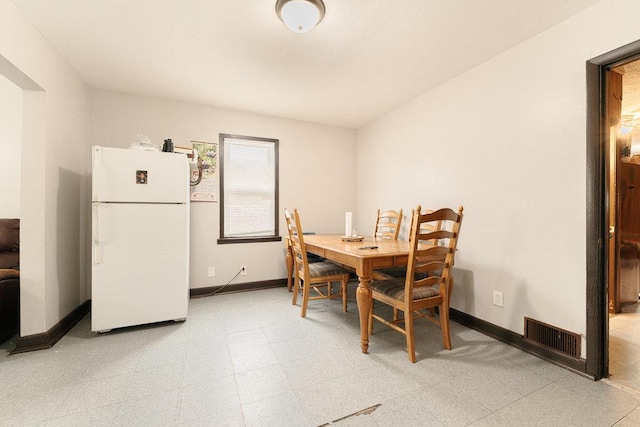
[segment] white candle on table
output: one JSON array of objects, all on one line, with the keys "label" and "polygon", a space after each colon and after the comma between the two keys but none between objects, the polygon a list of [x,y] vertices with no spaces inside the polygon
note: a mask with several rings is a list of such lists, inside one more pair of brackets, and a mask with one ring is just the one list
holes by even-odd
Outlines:
[{"label": "white candle on table", "polygon": [[345,231],[344,236],[351,236],[352,232],[352,212],[346,212],[345,219]]}]

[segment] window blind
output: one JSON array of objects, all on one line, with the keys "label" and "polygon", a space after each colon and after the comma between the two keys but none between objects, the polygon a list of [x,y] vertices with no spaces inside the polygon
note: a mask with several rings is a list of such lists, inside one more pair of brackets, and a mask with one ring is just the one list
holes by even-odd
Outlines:
[{"label": "window blind", "polygon": [[276,205],[276,154],[274,142],[269,142],[224,138],[224,178],[223,183],[224,205],[224,238],[275,236],[276,232],[275,217]]}]

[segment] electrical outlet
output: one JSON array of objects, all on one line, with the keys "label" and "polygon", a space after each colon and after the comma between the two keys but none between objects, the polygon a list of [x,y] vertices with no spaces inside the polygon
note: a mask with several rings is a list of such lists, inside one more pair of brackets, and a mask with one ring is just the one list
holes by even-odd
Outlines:
[{"label": "electrical outlet", "polygon": [[493,290],[493,305],[500,307],[503,307],[503,293],[500,291]]},{"label": "electrical outlet", "polygon": [[240,275],[242,276],[246,276],[247,274],[247,270],[246,266],[241,266],[241,271]]},{"label": "electrical outlet", "polygon": [[208,277],[214,277],[215,275],[215,267],[208,267]]}]

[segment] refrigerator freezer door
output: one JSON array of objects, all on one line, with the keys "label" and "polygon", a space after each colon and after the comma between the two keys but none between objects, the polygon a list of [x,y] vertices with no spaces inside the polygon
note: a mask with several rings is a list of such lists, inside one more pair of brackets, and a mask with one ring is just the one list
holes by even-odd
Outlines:
[{"label": "refrigerator freezer door", "polygon": [[187,203],[189,199],[189,175],[190,171],[187,158],[184,154],[145,151],[117,148],[93,146],[93,174],[92,181],[93,191],[92,202],[175,203]]},{"label": "refrigerator freezer door", "polygon": [[185,319],[187,315],[189,296],[189,206],[181,204],[133,204],[93,203],[92,281],[92,330],[97,331],[169,320]]}]

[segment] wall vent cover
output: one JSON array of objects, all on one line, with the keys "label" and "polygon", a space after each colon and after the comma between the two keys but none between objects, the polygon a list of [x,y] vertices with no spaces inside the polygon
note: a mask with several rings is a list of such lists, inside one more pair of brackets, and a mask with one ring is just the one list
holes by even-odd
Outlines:
[{"label": "wall vent cover", "polygon": [[581,339],[579,334],[567,331],[547,324],[531,318],[525,317],[525,332],[524,339],[562,353],[575,358],[579,358],[581,353],[580,348]]}]

